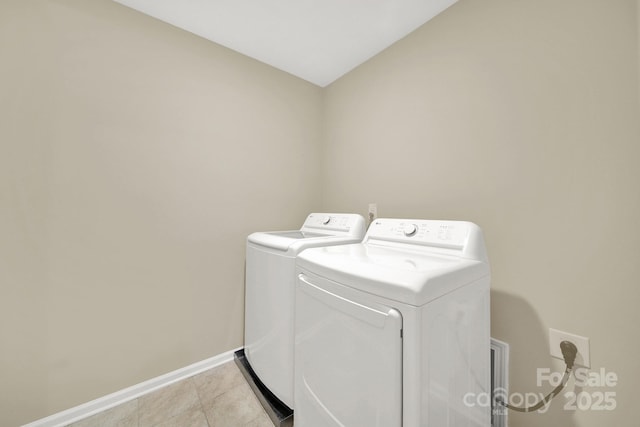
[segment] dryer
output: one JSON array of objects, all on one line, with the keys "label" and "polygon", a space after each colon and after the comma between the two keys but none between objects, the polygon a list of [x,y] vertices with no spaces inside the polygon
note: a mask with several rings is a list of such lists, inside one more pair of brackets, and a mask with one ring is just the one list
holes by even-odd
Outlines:
[{"label": "dryer", "polygon": [[298,256],[297,265],[295,340],[295,421],[297,427],[329,427],[338,426],[361,427],[490,427],[490,407],[476,405],[471,397],[490,392],[490,324],[489,301],[490,271],[481,229],[473,223],[457,221],[378,219],[371,224],[363,241],[357,244],[309,249]]},{"label": "dryer", "polygon": [[339,245],[360,242],[365,234],[365,224],[363,216],[355,214],[313,213],[308,216],[299,230],[254,233],[248,236],[246,254],[245,301],[245,332],[244,355],[253,371],[264,386],[289,408],[293,408],[294,309],[295,295],[295,257],[306,249],[316,247],[331,245]]}]

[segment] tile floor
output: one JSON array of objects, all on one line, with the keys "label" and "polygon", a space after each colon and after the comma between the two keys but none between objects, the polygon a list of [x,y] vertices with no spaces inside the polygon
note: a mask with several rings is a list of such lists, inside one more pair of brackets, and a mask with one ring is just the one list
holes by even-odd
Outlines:
[{"label": "tile floor", "polygon": [[273,427],[272,423],[234,362],[232,361],[110,409],[69,425],[68,427],[236,427],[244,426],[257,427]]}]

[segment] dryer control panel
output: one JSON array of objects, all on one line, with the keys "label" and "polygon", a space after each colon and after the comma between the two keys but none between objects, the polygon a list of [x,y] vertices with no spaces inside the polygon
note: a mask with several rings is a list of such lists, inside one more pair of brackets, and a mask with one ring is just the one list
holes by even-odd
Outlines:
[{"label": "dryer control panel", "polygon": [[447,253],[466,254],[475,259],[485,259],[486,255],[482,233],[479,227],[473,223],[464,221],[426,220],[378,218],[370,225],[363,243],[378,243],[382,244],[389,243],[396,245],[405,245],[414,247],[418,249],[432,250],[438,252],[440,249]]}]

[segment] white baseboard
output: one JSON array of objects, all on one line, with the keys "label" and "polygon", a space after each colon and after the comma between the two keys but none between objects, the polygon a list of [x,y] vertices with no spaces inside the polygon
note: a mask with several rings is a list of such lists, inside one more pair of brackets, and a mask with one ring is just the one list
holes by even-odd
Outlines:
[{"label": "white baseboard", "polygon": [[62,427],[96,414],[164,387],[233,360],[235,351],[241,349],[239,348],[218,355],[154,378],[77,406],[30,423],[22,427]]}]

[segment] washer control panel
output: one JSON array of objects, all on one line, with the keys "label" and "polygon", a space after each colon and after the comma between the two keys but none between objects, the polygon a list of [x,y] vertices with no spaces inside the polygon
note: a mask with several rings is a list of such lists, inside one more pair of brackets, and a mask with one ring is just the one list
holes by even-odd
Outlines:
[{"label": "washer control panel", "polygon": [[395,242],[416,245],[431,246],[455,249],[463,249],[468,241],[471,230],[474,225],[468,222],[460,221],[422,220],[398,219],[392,219],[378,218],[369,227],[365,240],[378,240]]},{"label": "washer control panel", "polygon": [[302,226],[302,230],[311,231],[318,233],[337,234],[335,233],[359,234],[361,237],[364,233],[364,219],[361,215],[355,214],[316,213],[312,213],[307,218]]}]

